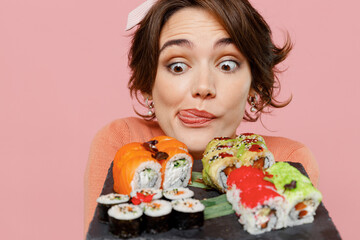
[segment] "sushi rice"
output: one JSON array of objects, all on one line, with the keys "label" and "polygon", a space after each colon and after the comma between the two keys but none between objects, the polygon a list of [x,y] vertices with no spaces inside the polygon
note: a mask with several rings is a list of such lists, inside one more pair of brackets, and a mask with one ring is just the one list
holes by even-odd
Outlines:
[{"label": "sushi rice", "polygon": [[154,188],[158,189],[160,188],[162,179],[161,178],[161,172],[160,174],[161,165],[153,162],[152,161],[148,161],[141,164],[140,165],[136,170],[136,172],[132,181],[131,182],[131,187],[133,191],[138,189],[147,188]]},{"label": "sushi rice", "polygon": [[177,187],[185,187],[187,186],[191,176],[192,163],[193,163],[192,159],[188,154],[182,153],[178,153],[180,154],[177,154],[171,159],[167,162],[165,170],[165,175],[163,185],[163,189],[165,189]]}]

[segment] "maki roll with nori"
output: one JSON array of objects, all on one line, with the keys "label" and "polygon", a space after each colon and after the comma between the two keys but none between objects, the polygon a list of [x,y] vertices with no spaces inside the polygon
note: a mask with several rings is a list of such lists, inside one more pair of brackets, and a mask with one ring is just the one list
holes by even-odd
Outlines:
[{"label": "maki roll with nori", "polygon": [[129,200],[129,196],[127,195],[112,193],[104,195],[102,195],[96,199],[99,207],[99,218],[101,221],[108,222],[108,210],[113,206],[122,203],[128,202]]},{"label": "maki roll with nori", "polygon": [[163,232],[165,232],[171,229],[171,215],[172,207],[170,202],[165,200],[155,200],[151,202],[143,204],[144,210],[144,224],[146,232],[152,233],[153,234]]},{"label": "maki roll with nori", "polygon": [[201,227],[204,223],[204,214],[205,206],[198,200],[190,198],[186,199],[182,199],[174,200],[171,202],[173,209],[173,213],[172,215],[174,227],[181,230]]},{"label": "maki roll with nori", "polygon": [[191,190],[187,188],[180,187],[178,188],[172,188],[163,190],[163,195],[166,199],[171,200],[181,199],[186,198],[190,198],[194,196],[194,192]]},{"label": "maki roll with nori", "polygon": [[273,182],[279,192],[285,197],[287,201],[286,207],[286,213],[285,226],[292,226],[304,224],[313,222],[316,210],[320,203],[322,199],[322,195],[312,184],[309,178],[302,174],[299,170],[287,163],[283,162],[278,162],[268,169],[267,172],[273,176],[266,178],[270,181]]},{"label": "maki roll with nori", "polygon": [[135,237],[140,235],[142,230],[142,220],[143,210],[138,206],[132,204],[128,204],[127,203],[123,204],[115,205],[108,210],[109,220],[109,228],[110,232],[122,238],[128,238]]}]

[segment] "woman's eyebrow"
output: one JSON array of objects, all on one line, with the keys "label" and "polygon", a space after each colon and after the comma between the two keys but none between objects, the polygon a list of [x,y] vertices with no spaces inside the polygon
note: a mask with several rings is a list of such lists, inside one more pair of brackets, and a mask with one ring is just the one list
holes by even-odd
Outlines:
[{"label": "woman's eyebrow", "polygon": [[161,48],[159,53],[161,53],[165,48],[176,45],[177,46],[184,46],[190,48],[194,47],[193,46],[193,45],[189,40],[185,39],[173,39],[175,40],[170,40],[164,43],[164,44]]},{"label": "woman's eyebrow", "polygon": [[233,40],[230,38],[223,38],[219,39],[214,45],[214,48],[222,46],[226,46],[232,44],[233,44]]}]

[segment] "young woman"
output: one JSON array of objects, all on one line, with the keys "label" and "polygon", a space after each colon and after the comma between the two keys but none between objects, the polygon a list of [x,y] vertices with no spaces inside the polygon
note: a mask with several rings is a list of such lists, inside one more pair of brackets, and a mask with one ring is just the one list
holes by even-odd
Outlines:
[{"label": "young woman", "polygon": [[[215,137],[235,137],[237,128],[243,119],[250,121],[256,121],[260,114],[268,107],[284,107],[287,103],[279,103],[274,99],[273,91],[276,86],[276,65],[285,59],[292,47],[289,40],[283,47],[276,47],[272,41],[270,28],[259,14],[247,0],[160,0],[155,3],[142,20],[134,34],[129,56],[129,63],[132,73],[129,83],[129,88],[132,95],[138,97],[143,95],[149,114],[140,118],[128,118],[115,120],[99,131],[92,144],[85,176],[85,223],[86,229],[95,211],[96,199],[100,193],[110,165],[118,149],[123,145],[133,141],[142,142],[159,135],[167,135],[178,139],[186,144],[194,158],[199,160],[208,142]],[[276,161],[293,161],[302,163],[314,184],[318,183],[318,166],[311,152],[302,144],[285,138],[264,136],[267,146],[274,155]]]}]

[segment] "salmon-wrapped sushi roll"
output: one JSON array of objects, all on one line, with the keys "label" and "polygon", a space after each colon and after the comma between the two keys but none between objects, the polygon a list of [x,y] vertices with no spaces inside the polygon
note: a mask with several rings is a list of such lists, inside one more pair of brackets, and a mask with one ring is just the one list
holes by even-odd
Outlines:
[{"label": "salmon-wrapped sushi roll", "polygon": [[115,157],[113,164],[114,191],[120,194],[125,194],[129,195],[133,191],[144,188],[160,188],[161,184],[161,166],[156,159],[152,158],[152,153],[145,148],[142,143],[129,143],[131,144],[124,145],[118,152]]},{"label": "salmon-wrapped sushi roll", "polygon": [[161,165],[162,181],[162,188],[164,189],[180,187],[186,187],[191,180],[192,169],[193,163],[193,158],[189,153],[186,145],[183,143],[173,138],[166,136],[160,136],[154,138],[148,141],[152,143],[150,147],[154,153],[153,152],[153,157],[155,157]]}]

